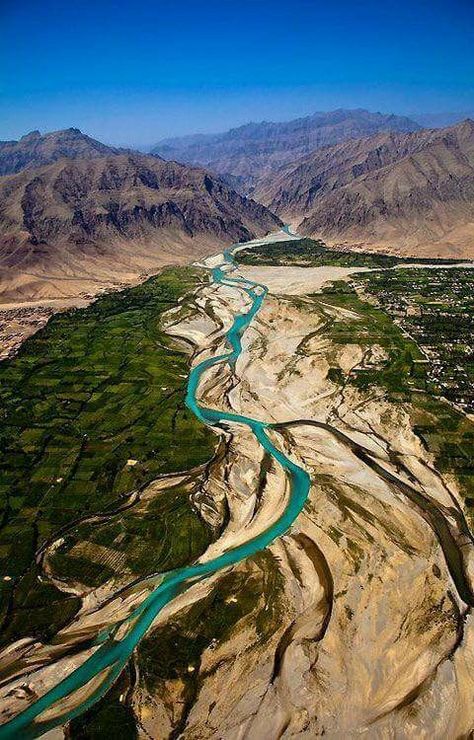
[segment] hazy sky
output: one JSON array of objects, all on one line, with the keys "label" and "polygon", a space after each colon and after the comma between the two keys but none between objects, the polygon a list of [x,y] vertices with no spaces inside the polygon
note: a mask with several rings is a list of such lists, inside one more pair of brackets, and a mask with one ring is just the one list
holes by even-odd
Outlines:
[{"label": "hazy sky", "polygon": [[338,107],[366,107],[372,110],[401,113],[474,110],[474,0],[249,0],[229,1],[99,0],[0,0],[0,139],[15,138],[36,127],[43,131],[75,126],[104,141],[117,144],[151,144],[162,137],[198,131],[217,131],[251,120],[279,120]]}]

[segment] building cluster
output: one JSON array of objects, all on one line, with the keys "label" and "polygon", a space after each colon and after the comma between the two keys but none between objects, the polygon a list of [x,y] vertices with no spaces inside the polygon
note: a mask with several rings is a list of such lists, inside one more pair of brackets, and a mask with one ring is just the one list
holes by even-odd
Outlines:
[{"label": "building cluster", "polygon": [[468,413],[474,414],[474,269],[449,269],[410,270],[384,272],[370,278],[369,290],[376,295],[379,305],[392,316],[405,332],[414,339],[426,357],[426,389],[444,397]]},{"label": "building cluster", "polygon": [[36,307],[27,307],[25,306],[12,309],[0,310],[0,361],[15,354],[18,349],[26,338],[34,333],[40,328],[46,324],[50,316],[54,313],[54,309],[46,306]]}]

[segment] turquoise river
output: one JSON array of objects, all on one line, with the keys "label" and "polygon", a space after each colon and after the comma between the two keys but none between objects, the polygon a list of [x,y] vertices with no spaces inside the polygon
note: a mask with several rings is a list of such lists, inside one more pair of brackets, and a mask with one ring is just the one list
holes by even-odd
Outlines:
[{"label": "turquoise river", "polygon": [[[245,292],[251,300],[249,311],[236,315],[226,336],[230,349],[224,354],[204,360],[191,370],[187,386],[186,404],[202,423],[222,429],[228,424],[241,424],[249,427],[260,444],[284,470],[290,482],[290,493],[288,503],[282,515],[262,533],[206,562],[192,564],[167,573],[156,587],[121,625],[116,625],[100,637],[99,647],[86,661],[15,717],[0,727],[0,740],[8,738],[33,738],[67,722],[87,710],[107,692],[127,663],[133,651],[165,605],[196,582],[237,563],[263,549],[287,531],[303,508],[310,489],[310,478],[307,472],[296,464],[273,444],[267,432],[271,425],[245,416],[207,408],[198,403],[197,394],[200,379],[209,368],[221,363],[234,365],[242,350],[241,337],[259,310],[266,296],[267,288],[257,283],[227,276],[234,268],[233,251],[238,245],[234,245],[224,252],[224,261],[211,272],[213,283],[237,287]],[[56,704],[100,675],[104,676],[99,686],[87,699],[71,710],[57,710],[53,719],[42,719],[41,714],[54,708]],[[124,636],[116,636],[117,630],[125,625],[129,626]]]}]

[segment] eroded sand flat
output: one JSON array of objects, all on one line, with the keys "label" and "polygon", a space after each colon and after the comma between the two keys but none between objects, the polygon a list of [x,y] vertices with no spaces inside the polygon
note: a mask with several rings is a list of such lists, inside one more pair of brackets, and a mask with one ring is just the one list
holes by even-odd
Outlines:
[{"label": "eroded sand flat", "polygon": [[[200,689],[185,720],[185,735],[194,738],[260,738],[379,737],[456,738],[470,730],[474,715],[471,697],[474,684],[465,663],[471,653],[469,630],[460,641],[466,606],[456,589],[431,519],[415,503],[419,494],[440,513],[459,501],[451,482],[433,468],[433,460],[412,430],[408,407],[388,401],[382,388],[364,392],[351,385],[346,388],[328,378],[329,368],[339,368],[346,375],[364,364],[383,362],[386,354],[378,345],[366,351],[356,343],[337,343],[329,332],[334,321],[349,325],[359,319],[356,313],[331,306],[326,296],[314,297],[309,308],[278,297],[318,292],[326,283],[346,278],[361,269],[245,267],[232,275],[267,284],[270,293],[242,340],[243,351],[235,367],[211,371],[199,389],[202,403],[282,425],[271,433],[274,443],[310,472],[313,483],[307,505],[288,533],[268,547],[266,559],[251,559],[233,568],[237,578],[261,578],[254,607],[235,623],[226,639],[203,651],[199,675]],[[227,537],[238,537],[239,527],[256,534],[284,493],[277,469],[244,442],[238,430],[229,429],[230,443],[223,467],[208,481],[207,496],[226,503],[231,515]],[[134,706],[146,730],[154,737],[163,725],[171,731],[174,720],[161,695],[172,688],[166,680],[151,694],[141,682]],[[217,291],[205,287],[214,315],[228,316],[230,292],[222,287]],[[469,547],[451,520],[454,547],[461,551],[469,584]],[[221,337],[212,350],[218,354],[226,349]],[[186,320],[177,330],[186,334]]]},{"label": "eroded sand flat", "polygon": [[293,295],[302,295],[306,293],[317,292],[326,284],[338,280],[344,280],[354,273],[365,272],[369,268],[348,268],[335,266],[307,267],[250,266],[241,266],[234,275],[246,279],[265,284],[271,293]]},{"label": "eroded sand flat", "polygon": [[[266,284],[270,292],[241,339],[242,349],[236,363],[210,366],[201,378],[195,395],[202,406],[274,424],[267,432],[274,446],[310,474],[311,488],[304,509],[285,533],[261,551],[195,584],[168,603],[156,619],[145,642],[159,647],[153,662],[138,647],[135,656],[135,681],[126,698],[140,726],[140,737],[167,738],[273,740],[277,738],[421,738],[441,740],[468,736],[474,724],[471,622],[473,544],[465,524],[462,501],[454,476],[442,472],[413,429],[409,401],[397,402],[381,386],[359,387],[348,380],[359,369],[376,368],[389,356],[374,340],[368,348],[351,328],[364,320],[356,311],[332,305],[330,295],[316,295],[326,283],[347,278],[361,268],[245,267],[228,275]],[[193,477],[191,503],[218,535],[201,557],[203,563],[264,532],[287,507],[291,492],[288,475],[244,424],[225,423],[216,459]],[[173,309],[165,316],[163,329],[195,346],[194,364],[230,351],[226,334],[234,319],[249,310],[250,298],[243,285],[208,282],[199,287],[189,311]],[[85,637],[93,638],[102,627],[127,615],[153,585],[144,583],[121,593],[91,591],[77,620],[62,631],[59,645],[27,647],[33,669],[27,681],[39,693],[86,658],[85,650],[62,660],[60,649]],[[29,701],[19,693],[25,675],[20,675],[0,691],[0,710]],[[155,482],[141,493],[141,506],[163,490]],[[172,655],[172,670],[167,672],[159,662],[161,654]],[[284,296],[310,294],[312,298],[297,300]],[[214,257],[206,265],[216,267],[222,258]],[[341,342],[340,327],[348,332]]]}]

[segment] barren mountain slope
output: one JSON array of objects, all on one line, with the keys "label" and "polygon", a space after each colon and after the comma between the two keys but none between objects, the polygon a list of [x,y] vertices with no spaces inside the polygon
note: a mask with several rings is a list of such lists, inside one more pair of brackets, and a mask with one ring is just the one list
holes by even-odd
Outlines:
[{"label": "barren mountain slope", "polygon": [[221,134],[192,136],[163,140],[152,151],[166,158],[194,164],[201,164],[223,175],[230,176],[233,183],[240,182],[244,189],[254,185],[259,177],[298,157],[324,146],[332,145],[345,140],[367,136],[382,131],[414,131],[420,129],[419,125],[405,117],[370,112],[362,109],[352,110],[338,110],[326,113],[318,113],[288,122],[277,123],[273,122],[251,123]]},{"label": "barren mountain slope", "polygon": [[258,200],[284,215],[293,218],[304,215],[309,211],[317,199],[352,182],[362,175],[394,163],[405,156],[409,156],[422,148],[426,143],[439,135],[439,131],[431,130],[409,134],[398,132],[382,132],[373,136],[345,141],[333,146],[324,147],[282,167],[277,172],[271,173],[260,181],[255,191],[255,196]]},{"label": "barren mountain slope", "polygon": [[474,256],[474,123],[469,120],[451,128],[404,134],[383,134],[321,150],[281,169],[276,177],[269,177],[258,189],[256,196],[285,218],[297,222],[303,220],[299,229],[303,234],[320,236],[333,243],[364,244],[406,253],[446,256]]},{"label": "barren mountain slope", "polygon": [[110,154],[119,153],[121,150],[106,145],[84,134],[78,128],[70,128],[65,130],[57,131],[41,135],[39,131],[33,131],[25,135],[18,141],[0,141],[0,175],[13,174],[27,168],[37,167],[54,162],[64,157],[73,158],[95,158]]},{"label": "barren mountain slope", "polygon": [[64,159],[36,170],[28,170],[0,179],[0,264],[2,271],[0,290],[3,301],[12,301],[22,296],[39,298],[76,295],[85,290],[94,291],[101,285],[136,279],[143,271],[154,270],[165,263],[185,263],[224,242],[228,243],[267,233],[281,222],[263,206],[244,198],[204,171],[142,155],[130,153],[90,159]]},{"label": "barren mountain slope", "polygon": [[[119,646],[139,605],[148,603],[160,568],[147,566],[152,576],[139,577],[129,537],[143,532],[137,551],[152,550],[157,527],[142,529],[143,522],[156,520],[159,503],[180,493],[214,535],[197,562],[206,564],[265,533],[290,507],[296,491],[289,474],[241,420],[262,420],[274,449],[310,475],[311,483],[305,505],[286,531],[263,548],[205,578],[196,578],[159,612],[135,650],[132,664],[106,696],[66,730],[66,737],[84,737],[84,728],[109,726],[111,716],[128,719],[129,737],[272,740],[276,738],[469,738],[473,725],[473,543],[467,519],[472,511],[467,496],[470,473],[463,477],[452,457],[454,446],[467,450],[473,423],[415,385],[416,345],[380,310],[337,286],[320,292],[331,276],[314,274],[300,291],[285,288],[286,268],[271,268],[270,290],[244,334],[236,362],[209,365],[196,390],[200,408],[237,416],[222,423],[222,439],[210,464],[156,479],[108,517],[89,517],[48,539],[39,559],[42,583],[52,583],[80,599],[80,608],[53,637],[12,642],[1,653],[0,721],[22,712],[74,670],[85,666],[105,629]],[[194,292],[162,316],[161,329],[195,347],[193,365],[228,356],[228,330],[252,310],[251,270],[237,273],[244,282],[200,283]],[[110,674],[103,672],[44,710],[38,722],[57,724],[91,699]],[[84,563],[92,563],[99,575],[95,582],[86,582]],[[207,259],[208,269],[221,264],[221,256]],[[465,430],[455,443],[450,434],[461,426]],[[177,518],[173,504],[168,537]],[[178,434],[175,449],[184,443]],[[261,280],[260,267],[252,277]]]}]

